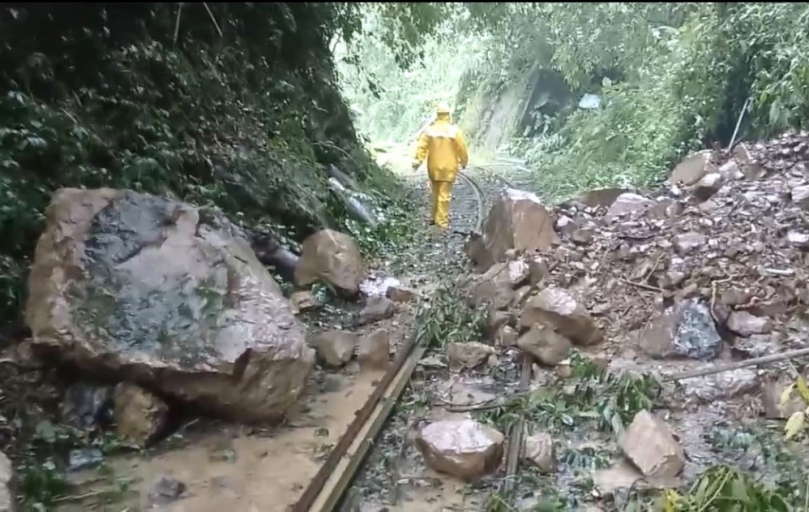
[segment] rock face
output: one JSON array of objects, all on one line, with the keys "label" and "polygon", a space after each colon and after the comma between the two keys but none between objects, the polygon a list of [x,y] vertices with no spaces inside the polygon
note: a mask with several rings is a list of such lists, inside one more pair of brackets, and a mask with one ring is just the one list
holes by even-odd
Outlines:
[{"label": "rock face", "polygon": [[141,444],[146,444],[154,440],[165,428],[168,420],[169,408],[162,400],[151,393],[137,386],[127,383],[120,383],[115,389],[115,414],[117,431],[119,435]]},{"label": "rock face", "polygon": [[642,410],[636,414],[632,422],[619,439],[619,446],[623,452],[642,473],[646,477],[663,479],[676,477],[684,467],[685,461],[684,450],[674,438],[671,431],[663,421],[646,410]]},{"label": "rock face", "polygon": [[242,233],[217,212],[161,198],[114,189],[83,190],[63,189],[57,192],[46,212],[48,224],[38,243],[29,281],[30,295],[25,316],[37,347],[53,352],[85,371],[134,382],[182,401],[192,402],[215,413],[243,421],[279,421],[301,393],[314,361],[314,352],[306,346],[303,325],[296,320],[278,285],[256,258]]},{"label": "rock face", "polygon": [[349,294],[355,294],[359,292],[359,288],[366,276],[360,251],[352,238],[345,234],[329,229],[325,229],[310,235],[303,243],[301,249],[302,254],[295,268],[295,281],[300,286],[308,286],[320,280],[324,280],[339,289]]},{"label": "rock face", "polygon": [[529,327],[535,324],[545,325],[577,344],[585,346],[596,344],[603,340],[603,334],[585,308],[580,304],[566,291],[557,287],[548,287],[527,301],[522,314],[520,322],[523,326]]},{"label": "rock face", "polygon": [[465,369],[470,369],[485,363],[495,352],[493,347],[477,342],[456,343],[450,344],[447,348],[447,357],[449,364],[451,370],[457,371]]},{"label": "rock face", "polygon": [[535,194],[515,189],[507,189],[495,201],[487,216],[483,229],[482,238],[475,251],[468,251],[479,270],[484,271],[488,269],[495,263],[506,261],[506,251],[511,249],[528,252],[536,250],[546,250],[559,241],[554,228],[554,219],[552,214],[548,211]]},{"label": "rock face", "polygon": [[350,361],[358,344],[358,336],[354,333],[337,330],[329,330],[316,335],[314,339],[314,344],[316,348],[318,358],[325,366],[338,368],[344,365]]},{"label": "rock face", "polygon": [[500,464],[503,454],[504,436],[498,431],[469,419],[438,421],[423,428],[416,439],[416,445],[428,465],[435,470],[469,481],[474,480],[496,469]]},{"label": "rock face", "polygon": [[639,345],[650,356],[659,358],[672,357],[685,357],[706,360],[714,359],[719,355],[722,340],[717,331],[707,305],[695,298],[679,303],[654,319],[639,332]]},{"label": "rock face", "polygon": [[15,487],[16,479],[11,462],[5,454],[0,451],[0,512],[16,512],[18,509],[17,505]]}]

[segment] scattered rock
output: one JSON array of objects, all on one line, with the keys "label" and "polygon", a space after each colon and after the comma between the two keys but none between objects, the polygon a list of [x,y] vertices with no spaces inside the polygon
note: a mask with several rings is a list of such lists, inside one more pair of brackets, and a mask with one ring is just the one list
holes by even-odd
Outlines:
[{"label": "scattered rock", "polygon": [[711,150],[703,150],[688,156],[674,168],[668,181],[673,184],[681,184],[687,186],[695,184],[709,172],[717,167],[712,163],[713,153]]},{"label": "scattered rock", "polygon": [[103,374],[136,383],[223,416],[247,422],[280,421],[301,394],[314,361],[314,352],[306,346],[304,326],[297,320],[275,280],[257,260],[244,234],[218,211],[138,193],[107,188],[94,190],[62,189],[56,192],[46,212],[47,226],[38,243],[30,277],[26,322],[32,329],[35,346],[90,374]]},{"label": "scattered rock", "polygon": [[728,329],[743,337],[748,337],[757,334],[767,334],[771,332],[773,328],[772,322],[769,318],[756,316],[746,311],[735,311],[730,314],[727,324]]},{"label": "scattered rock", "polygon": [[566,291],[556,287],[547,287],[526,302],[520,321],[521,325],[529,327],[535,324],[545,325],[577,344],[585,346],[596,344],[603,340],[602,332],[584,307],[580,304]]},{"label": "scattered rock", "polygon": [[472,279],[470,283],[469,294],[471,304],[477,308],[487,303],[491,310],[499,310],[507,308],[512,302],[514,298],[514,284],[511,278],[509,266],[510,262],[501,262],[493,265],[483,274]]},{"label": "scattered rock", "polygon": [[706,201],[719,191],[726,181],[723,175],[718,172],[712,172],[702,177],[694,186],[692,190],[692,195],[700,201]]},{"label": "scattered rock", "polygon": [[694,232],[689,232],[685,233],[679,234],[674,237],[674,246],[680,256],[684,256],[697,250],[704,246],[706,243],[706,237],[700,233]]},{"label": "scattered rock", "polygon": [[477,342],[472,342],[460,343],[450,343],[447,349],[447,357],[451,371],[457,371],[474,368],[486,362],[490,356],[495,354],[494,348],[490,346]]},{"label": "scattered rock", "polygon": [[567,358],[572,348],[571,342],[563,336],[553,331],[550,327],[539,325],[534,325],[516,341],[519,348],[529,353],[540,362],[548,366],[555,366]]},{"label": "scattered rock", "polygon": [[672,433],[666,423],[648,411],[642,410],[636,414],[632,422],[619,438],[619,446],[628,459],[638,468],[645,477],[666,479],[676,477],[682,470],[685,464],[685,457],[683,448],[674,438]]},{"label": "scattered rock", "polygon": [[357,294],[366,275],[361,254],[354,240],[349,235],[328,229],[324,229],[313,234],[306,238],[301,247],[301,256],[295,269],[295,281],[298,286],[307,286],[321,280],[328,282],[336,288],[351,295]]},{"label": "scattered rock", "polygon": [[121,437],[130,439],[140,444],[146,444],[156,439],[156,437],[164,431],[168,421],[169,408],[162,400],[151,393],[135,385],[127,383],[120,383],[115,389],[115,408],[116,428],[118,433]]},{"label": "scattered rock", "polygon": [[378,296],[368,297],[365,307],[359,312],[359,324],[362,325],[373,323],[390,318],[396,313],[396,307],[394,302],[386,297]]},{"label": "scattered rock", "polygon": [[421,429],[416,439],[416,445],[426,462],[433,469],[469,481],[475,480],[497,469],[502,459],[504,438],[503,434],[492,428],[469,419],[437,421]]},{"label": "scattered rock", "polygon": [[606,218],[611,219],[627,215],[645,211],[655,205],[654,201],[634,193],[625,193],[620,195],[610,207],[606,214]]},{"label": "scattered rock", "polygon": [[150,501],[155,504],[164,505],[175,501],[181,498],[186,489],[186,485],[182,482],[172,477],[161,475],[155,483],[150,494]]},{"label": "scattered rock", "polygon": [[541,473],[555,473],[557,460],[552,435],[545,433],[536,433],[525,438],[524,447],[524,458],[536,465]]},{"label": "scattered rock", "polygon": [[680,302],[652,320],[639,333],[639,346],[649,355],[656,358],[677,357],[685,357],[704,360],[710,360],[718,357],[722,344],[722,340],[718,333],[714,322],[707,305],[697,298],[693,298]]},{"label": "scattered rock", "polygon": [[291,294],[290,299],[290,303],[294,313],[311,311],[321,306],[320,302],[314,294],[310,291],[296,291]]},{"label": "scattered rock", "polygon": [[791,192],[791,198],[792,202],[801,208],[805,210],[809,210],[809,185],[801,185],[793,188]]},{"label": "scattered rock", "polygon": [[357,354],[357,358],[361,368],[377,370],[385,369],[389,365],[390,344],[389,340],[390,336],[387,329],[378,329],[372,333],[361,337],[359,341],[359,348]]},{"label": "scattered rock", "polygon": [[528,261],[529,275],[529,284],[533,287],[539,286],[545,278],[548,273],[548,268],[543,258],[542,257],[536,256]]},{"label": "scattered rock", "polygon": [[559,240],[554,228],[554,217],[545,207],[535,194],[513,189],[506,189],[495,201],[488,214],[484,224],[482,236],[482,248],[478,250],[473,261],[480,271],[488,270],[493,264],[506,260],[506,251],[513,249],[520,252],[529,252],[548,249]]},{"label": "scattered rock", "polygon": [[5,454],[0,451],[0,512],[15,512],[18,510],[16,496],[16,477],[11,462]]},{"label": "scattered rock", "polygon": [[338,368],[343,366],[350,361],[357,346],[358,342],[358,336],[354,333],[338,330],[330,330],[315,335],[314,344],[316,348],[318,358],[326,367]]},{"label": "scattered rock", "polygon": [[516,345],[518,337],[518,333],[515,329],[508,325],[502,325],[497,331],[495,335],[494,340],[495,346],[504,347],[508,347]]},{"label": "scattered rock", "polygon": [[110,426],[114,420],[113,411],[113,386],[96,386],[82,383],[69,386],[60,407],[61,422],[82,430],[90,430],[97,426]]},{"label": "scattered rock", "polygon": [[575,243],[579,245],[588,245],[592,242],[594,235],[593,229],[587,228],[578,229],[571,234],[571,240]]},{"label": "scattered rock", "polygon": [[420,298],[420,294],[415,289],[402,286],[392,286],[387,289],[386,296],[395,303],[404,303],[415,302]]}]

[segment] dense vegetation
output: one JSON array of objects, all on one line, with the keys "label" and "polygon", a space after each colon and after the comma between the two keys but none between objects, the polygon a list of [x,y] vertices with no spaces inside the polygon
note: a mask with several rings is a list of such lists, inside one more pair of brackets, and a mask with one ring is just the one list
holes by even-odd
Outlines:
[{"label": "dense vegetation", "polygon": [[[413,14],[438,21],[440,29],[429,35],[412,63],[403,70],[389,66],[393,53],[371,38],[355,42],[353,55],[339,63],[340,74],[355,78],[344,81],[348,99],[360,109],[360,128],[378,138],[400,137],[417,129],[429,111],[429,103],[455,93],[460,124],[470,129],[481,143],[488,128],[488,115],[499,95],[516,84],[524,104],[511,121],[508,151],[527,158],[535,170],[537,190],[549,199],[563,198],[578,189],[604,185],[646,185],[665,175],[665,171],[687,151],[717,142],[727,146],[746,101],[750,99],[740,135],[752,138],[807,124],[809,115],[809,4],[721,3],[498,4],[459,4],[453,9],[424,8]],[[350,65],[373,71],[373,95],[362,94]],[[581,109],[576,106],[584,93],[598,94],[602,100],[598,109]],[[565,91],[551,91],[562,80]]]},{"label": "dense vegetation", "polygon": [[49,4],[5,4],[0,10],[0,234],[0,321],[16,319],[23,303],[27,268],[44,221],[43,213],[53,191],[61,187],[124,187],[145,192],[167,194],[200,204],[216,204],[233,219],[297,240],[316,227],[346,223],[345,210],[329,192],[327,167],[333,164],[370,190],[379,189],[390,176],[375,166],[358,140],[351,119],[337,87],[329,45],[336,33],[348,41],[359,27],[360,11],[350,5],[331,4],[239,3],[161,3],[64,5]]}]

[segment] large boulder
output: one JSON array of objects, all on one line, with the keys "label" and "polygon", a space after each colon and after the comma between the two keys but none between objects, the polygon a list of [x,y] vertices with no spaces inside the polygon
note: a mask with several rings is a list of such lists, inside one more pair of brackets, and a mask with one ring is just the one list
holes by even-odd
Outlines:
[{"label": "large boulder", "polygon": [[468,254],[480,271],[485,271],[495,263],[505,261],[507,257],[507,251],[528,252],[547,249],[560,241],[555,231],[553,214],[546,208],[535,194],[515,189],[507,189],[496,199],[487,216],[483,229],[482,237],[476,241],[475,250],[467,250]]},{"label": "large boulder", "polygon": [[585,308],[565,290],[551,286],[543,290],[529,300],[524,307],[519,323],[524,327],[531,327],[537,324],[546,326],[578,345],[583,346],[593,345],[603,341],[603,333]]},{"label": "large boulder", "polygon": [[687,186],[693,185],[702,179],[708,173],[716,169],[716,165],[713,162],[713,152],[710,150],[703,150],[690,155],[680,162],[673,170],[669,178],[670,184],[679,184]]},{"label": "large boulder", "polygon": [[83,371],[129,381],[180,401],[190,402],[219,415],[243,421],[279,421],[299,397],[314,362],[314,352],[306,346],[304,326],[296,320],[277,283],[256,258],[244,234],[217,211],[197,208],[171,200],[132,192],[105,188],[95,190],[59,189],[46,212],[47,226],[38,243],[29,281],[30,294],[25,315],[36,346],[54,353]]},{"label": "large boulder", "polygon": [[307,286],[321,280],[328,282],[339,290],[352,295],[359,292],[361,283],[365,280],[366,275],[360,251],[351,236],[327,228],[311,235],[304,240],[301,249],[301,256],[295,269],[295,281],[300,286]]},{"label": "large boulder", "polygon": [[722,340],[716,328],[715,323],[710,313],[709,306],[698,298],[692,298],[674,305],[648,322],[638,333],[639,346],[646,353],[654,358],[684,357],[693,359],[710,360],[717,358],[722,348]]}]

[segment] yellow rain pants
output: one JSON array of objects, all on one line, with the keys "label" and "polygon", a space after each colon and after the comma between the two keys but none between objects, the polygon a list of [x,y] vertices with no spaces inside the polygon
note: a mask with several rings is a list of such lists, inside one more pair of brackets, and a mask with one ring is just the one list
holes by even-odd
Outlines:
[{"label": "yellow rain pants", "polygon": [[435,121],[420,134],[413,166],[416,170],[426,158],[432,194],[432,221],[441,228],[449,228],[449,212],[452,187],[457,175],[459,168],[465,168],[468,162],[468,152],[462,131],[456,126],[449,122],[449,114],[439,113]]}]

